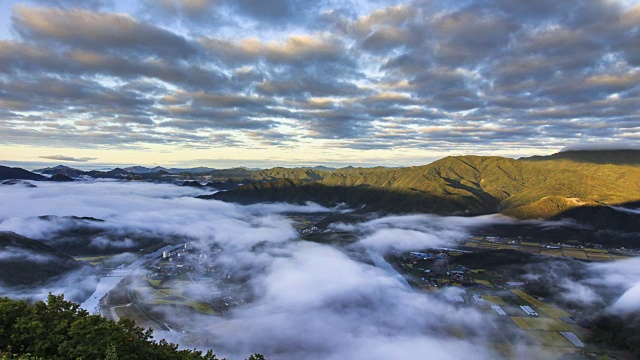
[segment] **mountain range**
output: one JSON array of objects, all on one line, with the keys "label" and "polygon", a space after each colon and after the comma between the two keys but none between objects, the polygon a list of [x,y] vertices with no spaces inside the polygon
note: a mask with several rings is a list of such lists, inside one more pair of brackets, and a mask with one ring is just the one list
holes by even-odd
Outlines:
[{"label": "mountain range", "polygon": [[[190,181],[184,185],[195,186],[205,181],[211,187],[226,191],[200,197],[245,204],[264,202],[285,202],[301,204],[311,201],[326,206],[334,206],[343,203],[360,212],[403,213],[432,213],[446,215],[474,215],[500,213],[522,219],[551,218],[574,208],[619,205],[640,201],[640,150],[599,150],[595,151],[568,151],[546,156],[537,156],[517,159],[489,156],[450,156],[422,166],[391,168],[384,167],[327,169],[306,167],[296,168],[275,167],[270,169],[252,170],[245,168],[219,169],[195,168],[198,172],[185,171],[178,174],[170,173],[171,169],[135,167],[127,169],[118,168],[108,171],[83,171],[63,166],[37,170],[46,175],[63,174],[72,177],[86,176],[90,177],[172,182],[177,183]],[[40,175],[12,169],[13,178],[33,179]],[[8,179],[5,170],[4,166],[0,171],[0,179]]]},{"label": "mountain range", "polygon": [[[364,207],[362,211],[376,211],[396,213],[426,212],[447,215],[455,214],[472,215],[499,213],[523,219],[552,217],[576,207],[587,206],[618,205],[640,200],[640,165],[619,165],[615,157],[617,151],[610,154],[598,152],[598,159],[610,156],[612,164],[602,164],[595,162],[576,161],[568,158],[544,157],[517,159],[477,156],[459,156],[447,157],[424,166],[400,168],[363,168],[341,169],[331,172],[309,171],[305,172],[276,169],[254,173],[257,178],[272,176],[271,180],[247,184],[230,191],[213,194],[209,198],[244,203],[283,201],[297,203],[312,201],[328,207],[342,202],[353,208]],[[624,153],[633,155],[632,159],[640,159],[640,151]]]},{"label": "mountain range", "polygon": [[184,168],[166,168],[158,166],[151,168],[146,167],[142,166],[134,166],[130,167],[127,167],[123,169],[132,173],[139,174],[154,173],[160,171],[165,171],[171,174],[190,173],[194,174],[205,173],[216,169],[206,167]]}]

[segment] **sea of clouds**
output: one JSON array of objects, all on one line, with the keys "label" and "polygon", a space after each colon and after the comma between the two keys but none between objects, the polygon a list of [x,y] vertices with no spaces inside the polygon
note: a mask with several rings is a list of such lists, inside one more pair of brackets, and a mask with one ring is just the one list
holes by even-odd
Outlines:
[{"label": "sea of clouds", "polygon": [[[501,358],[490,345],[486,329],[494,327],[493,318],[472,307],[459,307],[441,298],[413,290],[390,266],[375,266],[388,252],[419,250],[430,247],[453,247],[468,236],[473,227],[514,221],[503,217],[442,217],[427,215],[386,216],[355,224],[333,224],[332,230],[351,231],[358,239],[350,245],[339,246],[301,241],[291,221],[283,214],[289,212],[326,212],[337,211],[316,205],[262,204],[247,206],[194,198],[204,190],[167,184],[108,181],[84,181],[71,183],[35,183],[39,187],[0,186],[0,196],[6,205],[0,208],[0,231],[10,231],[54,245],[47,235],[74,225],[68,218],[42,219],[43,215],[92,217],[103,220],[91,225],[117,233],[153,235],[162,238],[190,239],[202,246],[217,245],[222,251],[217,261],[232,272],[247,274],[253,301],[244,306],[237,307],[223,317],[197,316],[189,321],[216,353],[234,359],[245,358],[249,353],[261,352],[271,359],[401,359],[423,356],[436,359],[490,359]],[[595,304],[604,301],[593,288],[614,286],[621,295],[605,305],[609,310],[621,313],[640,310],[640,262],[634,261],[590,265],[593,277],[567,283],[565,296],[582,298]],[[28,293],[42,298],[50,291],[56,293],[74,293],[80,287],[95,287],[97,277],[75,272]],[[158,335],[191,346],[185,338],[163,333]],[[216,290],[195,285],[191,290],[204,293]],[[2,289],[4,294],[21,296],[25,293],[12,293],[12,289]],[[457,329],[463,329],[465,337],[455,336]]]}]

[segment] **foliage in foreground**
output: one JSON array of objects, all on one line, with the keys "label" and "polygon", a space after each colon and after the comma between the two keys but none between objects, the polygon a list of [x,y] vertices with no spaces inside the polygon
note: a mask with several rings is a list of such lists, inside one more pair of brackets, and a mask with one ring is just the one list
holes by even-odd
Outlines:
[{"label": "foliage in foreground", "polygon": [[[133,321],[126,319],[115,322],[96,315],[91,315],[77,304],[65,300],[62,295],[56,296],[50,294],[46,302],[39,301],[32,305],[23,300],[15,300],[5,297],[0,299],[0,360],[9,359],[107,359],[111,360],[142,359],[198,359],[215,360],[219,359],[210,351],[205,353],[195,350],[179,350],[177,345],[164,340],[156,341],[151,339],[152,331],[137,327]],[[260,360],[264,358],[257,354],[251,356],[248,360]]]},{"label": "foliage in foreground", "polygon": [[603,314],[595,319],[591,330],[593,331],[593,342],[601,344],[611,346],[631,352],[634,358],[640,358],[640,314],[633,314],[624,317],[619,315],[611,314]]}]

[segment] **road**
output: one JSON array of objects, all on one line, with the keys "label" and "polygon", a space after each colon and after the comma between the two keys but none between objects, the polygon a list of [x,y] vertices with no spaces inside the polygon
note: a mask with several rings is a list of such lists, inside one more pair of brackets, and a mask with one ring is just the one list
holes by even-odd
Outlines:
[{"label": "road", "polygon": [[[100,315],[99,301],[119,283],[125,277],[114,276],[118,274],[118,270],[114,270],[113,272],[101,278],[93,294],[81,304],[81,308],[87,310],[90,314]],[[184,245],[168,245],[149,254],[146,254],[131,264],[126,267],[122,265],[118,268],[124,268],[133,271],[140,269],[142,265],[149,261],[160,257],[165,250],[173,251],[174,250],[182,247]]]}]

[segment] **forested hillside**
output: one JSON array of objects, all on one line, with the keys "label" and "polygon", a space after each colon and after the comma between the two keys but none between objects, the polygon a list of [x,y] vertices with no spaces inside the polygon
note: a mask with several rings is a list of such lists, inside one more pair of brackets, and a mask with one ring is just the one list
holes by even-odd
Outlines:
[{"label": "forested hillside", "polygon": [[[329,171],[277,168],[255,172],[251,176],[258,181],[227,192],[215,194],[209,198],[245,203],[282,201],[297,203],[312,201],[328,206],[344,203],[355,208],[363,207],[364,211],[409,212],[428,212],[442,214],[478,214],[501,213],[519,218],[548,218],[579,206],[619,205],[640,200],[640,165],[605,164],[550,158],[538,158],[534,160],[476,156],[458,156],[445,158],[424,166],[400,168],[348,168]],[[629,153],[625,151],[624,156],[630,162]],[[612,162],[620,163],[614,157]]]}]

